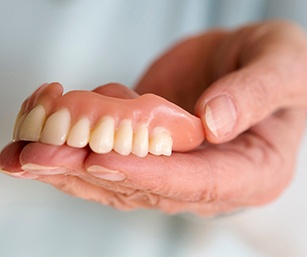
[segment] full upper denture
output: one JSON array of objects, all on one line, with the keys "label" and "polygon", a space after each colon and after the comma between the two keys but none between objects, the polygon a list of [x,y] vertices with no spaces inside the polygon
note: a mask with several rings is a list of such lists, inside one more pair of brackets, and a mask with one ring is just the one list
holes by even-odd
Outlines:
[{"label": "full upper denture", "polygon": [[47,86],[43,85],[43,89],[34,94],[24,103],[16,121],[13,137],[14,141],[39,141],[46,144],[57,145],[67,144],[72,147],[82,148],[88,144],[93,151],[100,154],[107,153],[113,150],[122,155],[134,154],[140,157],[144,157],[149,153],[156,155],[171,155],[172,151],[188,151],[194,149],[203,142],[205,136],[201,121],[198,117],[192,115],[178,106],[154,94],[145,94],[133,99],[123,99],[106,96],[90,91],[71,91],[63,95],[63,87],[58,83],[52,83]]}]

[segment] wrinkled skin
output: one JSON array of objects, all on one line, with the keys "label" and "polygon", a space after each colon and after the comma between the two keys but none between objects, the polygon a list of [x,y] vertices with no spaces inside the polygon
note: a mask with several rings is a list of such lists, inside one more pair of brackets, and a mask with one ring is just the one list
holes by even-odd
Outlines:
[{"label": "wrinkled skin", "polygon": [[[131,155],[127,157],[112,152],[104,155],[95,154],[88,148],[78,149],[65,146],[58,147],[34,143],[19,142],[8,145],[1,154],[1,168],[13,177],[30,178],[50,184],[65,192],[88,200],[92,200],[124,210],[139,208],[156,208],[168,213],[189,212],[205,216],[209,216],[267,203],[279,196],[289,183],[294,174],[296,158],[307,115],[307,43],[305,33],[295,25],[284,22],[269,22],[260,24],[253,24],[234,31],[215,30],[192,37],[177,44],[156,60],[136,86],[137,93],[154,92],[203,118],[206,103],[215,96],[226,95],[232,99],[236,108],[236,123],[232,128],[217,135],[211,131],[204,119],[204,125],[207,141],[196,150],[186,153],[173,153],[171,157],[159,157],[151,155],[141,158]],[[123,181],[110,181],[96,177],[85,170],[92,165],[98,165],[111,170],[119,171],[126,176]],[[135,93],[119,85],[111,84],[95,90],[101,94],[124,98],[136,97]],[[62,167],[47,172],[43,170],[23,172],[20,166],[28,163]]]}]

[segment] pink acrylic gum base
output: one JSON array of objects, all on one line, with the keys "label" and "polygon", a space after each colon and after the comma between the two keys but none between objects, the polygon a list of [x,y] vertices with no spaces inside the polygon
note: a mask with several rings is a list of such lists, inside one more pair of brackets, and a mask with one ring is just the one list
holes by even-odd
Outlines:
[{"label": "pink acrylic gum base", "polygon": [[109,116],[115,119],[115,129],[121,120],[126,119],[131,119],[134,131],[140,124],[148,126],[150,136],[154,128],[159,127],[165,128],[170,134],[173,140],[173,151],[177,151],[182,152],[192,150],[201,144],[205,137],[201,120],[197,117],[189,113],[180,107],[170,102],[163,98],[153,94],[145,94],[133,99],[123,99],[106,96],[90,91],[71,91],[63,95],[63,87],[58,83],[50,83],[52,84],[42,86],[29,98],[23,103],[21,112],[19,116],[26,112],[28,112],[36,106],[40,104],[44,106],[47,117],[59,110],[65,108],[69,110],[71,117],[71,125],[75,124],[81,117],[86,117],[90,119],[92,128],[93,129],[96,123],[104,116]]}]

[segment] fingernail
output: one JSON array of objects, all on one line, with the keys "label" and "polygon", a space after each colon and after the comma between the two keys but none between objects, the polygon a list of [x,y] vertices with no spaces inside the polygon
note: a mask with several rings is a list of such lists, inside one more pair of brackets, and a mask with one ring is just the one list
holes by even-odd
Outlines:
[{"label": "fingernail", "polygon": [[31,163],[27,163],[29,164],[26,164],[21,167],[22,169],[23,170],[33,174],[44,175],[53,175],[64,174],[68,171],[66,169],[62,167],[52,166],[45,166]]},{"label": "fingernail", "polygon": [[205,114],[204,116],[205,122],[210,130],[214,136],[218,138],[222,138],[228,135],[232,131],[236,124],[237,117],[237,113],[236,108],[231,98],[225,95],[221,95],[212,99],[206,104],[205,109]]},{"label": "fingernail", "polygon": [[12,172],[6,171],[0,168],[0,172],[7,175],[12,177],[14,178],[31,179],[37,179],[38,177],[38,175],[32,174],[25,171],[17,172]]},{"label": "fingernail", "polygon": [[105,180],[114,181],[122,181],[126,179],[126,176],[118,171],[108,169],[104,167],[96,165],[93,165],[89,167],[88,166],[87,171],[94,176]]}]

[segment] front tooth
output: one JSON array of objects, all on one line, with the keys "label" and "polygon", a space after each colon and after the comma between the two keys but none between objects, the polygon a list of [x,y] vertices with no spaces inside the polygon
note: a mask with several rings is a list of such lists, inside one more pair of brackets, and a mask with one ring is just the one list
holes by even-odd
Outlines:
[{"label": "front tooth", "polygon": [[21,140],[32,141],[37,141],[39,140],[42,128],[46,119],[46,113],[44,108],[42,105],[38,105],[30,111],[30,112],[25,119],[20,129],[19,135],[19,139]]},{"label": "front tooth", "polygon": [[60,145],[64,144],[67,138],[70,127],[70,120],[71,120],[69,111],[66,109],[62,109],[49,116],[42,131],[40,139],[41,142],[44,143],[55,145]]},{"label": "front tooth", "polygon": [[102,154],[103,153],[107,153],[111,151],[113,147],[114,141],[114,134],[115,120],[109,116],[105,116],[98,124],[97,127],[93,130],[91,134],[89,143],[90,147],[94,152]]},{"label": "front tooth", "polygon": [[84,117],[85,118],[81,118],[71,129],[68,136],[67,141],[67,145],[78,148],[80,148],[84,147],[88,144],[90,132],[90,121],[88,118]]},{"label": "front tooth", "polygon": [[157,128],[150,140],[149,145],[149,152],[154,155],[163,155],[170,156],[172,152],[172,139],[170,135],[162,128]]},{"label": "front tooth", "polygon": [[141,125],[137,130],[134,136],[133,141],[133,146],[132,153],[140,157],[145,157],[148,153],[148,129],[145,125]]},{"label": "front tooth", "polygon": [[131,153],[132,147],[132,143],[133,133],[132,124],[131,120],[125,119],[126,120],[122,120],[119,125],[118,131],[116,132],[114,145],[113,150],[122,155],[128,155]]},{"label": "front tooth", "polygon": [[19,131],[16,130],[18,130],[18,126],[20,122],[21,117],[24,115],[23,112],[23,110],[20,110],[16,118],[14,126],[13,135],[13,141],[15,141],[19,140],[19,136],[20,126],[19,127]]},{"label": "front tooth", "polygon": [[15,123],[14,128],[13,137],[13,141],[15,142],[20,140],[19,136],[21,128],[25,119],[26,119],[28,113],[24,113],[24,114],[20,116],[19,114],[18,116]]}]

